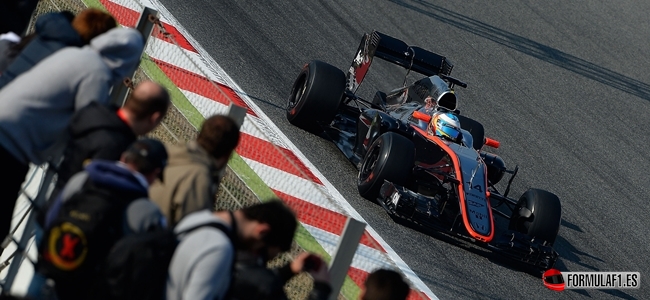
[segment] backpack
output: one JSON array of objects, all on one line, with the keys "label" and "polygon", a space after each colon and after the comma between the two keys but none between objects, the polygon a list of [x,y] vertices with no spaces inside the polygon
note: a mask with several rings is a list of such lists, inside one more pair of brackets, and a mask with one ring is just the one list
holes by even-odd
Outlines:
[{"label": "backpack", "polygon": [[164,299],[169,265],[175,250],[179,243],[178,236],[203,227],[212,227],[220,230],[226,234],[232,243],[233,239],[230,230],[220,223],[213,222],[199,225],[177,233],[170,229],[129,235],[117,242],[108,255],[104,271],[104,282],[102,287],[103,291],[96,299],[126,299],[158,300]]},{"label": "backpack", "polygon": [[106,189],[96,185],[91,180],[87,179],[79,191],[72,195],[61,207],[49,226],[45,230],[39,250],[40,257],[37,268],[40,273],[55,281],[59,295],[84,295],[88,290],[92,290],[94,283],[100,274],[105,258],[112,247],[122,236],[124,231],[123,224],[124,213],[128,205],[133,201],[143,196],[139,193],[126,193]]}]

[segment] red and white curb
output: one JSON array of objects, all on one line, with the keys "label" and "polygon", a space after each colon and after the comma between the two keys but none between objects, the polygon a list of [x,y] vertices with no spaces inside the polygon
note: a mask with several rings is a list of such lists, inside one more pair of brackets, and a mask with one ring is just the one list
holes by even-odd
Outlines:
[{"label": "red and white curb", "polygon": [[[361,216],[317,169],[306,158],[262,111],[185,30],[162,4],[154,0],[99,0],[123,25],[133,27],[144,5],[151,7],[161,12],[161,20],[167,32],[171,34],[178,45],[159,34],[153,36],[147,46],[146,53],[172,81],[199,112],[205,117],[218,113],[226,113],[228,104],[232,102],[248,108],[248,113],[242,129],[242,139],[240,144],[247,147],[238,147],[237,152],[249,166],[274,192],[291,206],[301,208],[297,212],[300,221],[309,232],[328,253],[332,254],[342,231],[347,216],[366,222]],[[366,226],[367,234],[363,237],[352,263],[349,273],[350,277],[360,286],[369,272],[381,267],[398,267],[413,284],[415,289],[432,299],[438,299],[433,293],[379,235],[373,228]],[[268,156],[269,152],[277,155]]]}]

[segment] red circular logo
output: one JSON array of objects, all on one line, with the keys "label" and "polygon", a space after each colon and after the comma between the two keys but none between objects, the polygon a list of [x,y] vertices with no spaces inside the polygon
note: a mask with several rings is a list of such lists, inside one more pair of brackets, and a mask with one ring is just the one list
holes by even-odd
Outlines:
[{"label": "red circular logo", "polygon": [[556,269],[550,269],[544,272],[542,277],[544,285],[548,288],[555,291],[563,291],[565,288],[565,284],[564,279],[560,271]]}]

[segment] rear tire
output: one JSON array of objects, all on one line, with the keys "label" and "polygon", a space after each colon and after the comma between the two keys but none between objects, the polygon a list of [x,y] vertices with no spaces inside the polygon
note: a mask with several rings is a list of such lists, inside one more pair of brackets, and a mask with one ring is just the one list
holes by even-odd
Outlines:
[{"label": "rear tire", "polygon": [[555,194],[539,189],[528,189],[520,198],[513,212],[510,222],[509,229],[518,231],[538,240],[546,241],[549,246],[553,244],[559,231],[561,219],[561,206],[559,198]]},{"label": "rear tire", "polygon": [[412,141],[405,137],[397,133],[391,132],[387,132],[378,137],[372,144],[366,154],[362,163],[358,176],[357,184],[360,195],[365,198],[373,201],[377,200],[381,187],[386,180],[402,186],[406,183],[412,172],[415,156],[415,147]]},{"label": "rear tire", "polygon": [[346,81],[345,74],[339,69],[321,61],[314,60],[305,65],[293,85],[286,110],[286,116],[289,122],[296,126],[309,131],[318,131],[318,124],[331,122],[335,116],[342,99],[346,86]]}]

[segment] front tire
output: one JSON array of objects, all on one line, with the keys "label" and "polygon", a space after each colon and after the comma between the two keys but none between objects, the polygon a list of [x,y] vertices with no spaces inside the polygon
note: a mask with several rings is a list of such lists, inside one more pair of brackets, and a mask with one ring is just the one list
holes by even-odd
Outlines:
[{"label": "front tire", "polygon": [[415,157],[415,147],[412,141],[405,137],[395,132],[387,132],[378,137],[369,148],[365,156],[359,171],[357,184],[360,195],[369,200],[376,201],[385,179],[398,185],[404,185],[410,176],[412,171]]},{"label": "front tire", "polygon": [[346,86],[345,74],[339,69],[331,65],[321,61],[314,60],[305,65],[293,85],[286,110],[286,116],[289,122],[294,125],[305,130],[314,131],[318,129],[318,123],[326,123],[332,121],[337,111],[342,99]]},{"label": "front tire", "polygon": [[549,246],[553,244],[559,231],[561,219],[561,206],[559,198],[555,194],[539,189],[528,189],[520,198],[513,212],[510,222],[509,229],[518,231],[538,240],[546,241]]}]

